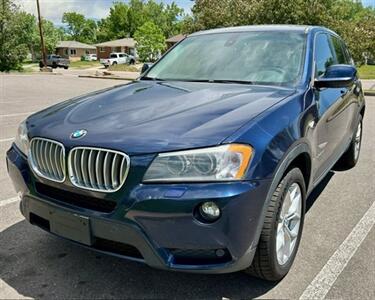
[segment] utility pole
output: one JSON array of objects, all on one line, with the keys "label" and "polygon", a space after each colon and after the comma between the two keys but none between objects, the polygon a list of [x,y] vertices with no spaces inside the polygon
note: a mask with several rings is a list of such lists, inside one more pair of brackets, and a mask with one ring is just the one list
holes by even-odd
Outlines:
[{"label": "utility pole", "polygon": [[39,24],[39,28],[41,44],[41,49],[42,53],[43,61],[44,68],[47,68],[47,60],[46,49],[45,47],[43,35],[42,22],[40,11],[40,9],[39,0],[36,0],[37,6],[38,18]]}]

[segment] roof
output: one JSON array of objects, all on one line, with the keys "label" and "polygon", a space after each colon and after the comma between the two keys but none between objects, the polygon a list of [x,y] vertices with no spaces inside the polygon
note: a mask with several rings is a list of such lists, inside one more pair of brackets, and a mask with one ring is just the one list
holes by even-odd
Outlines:
[{"label": "roof", "polygon": [[93,45],[90,45],[75,41],[61,41],[57,44],[56,48],[73,48],[90,49],[95,49],[97,48]]},{"label": "roof", "polygon": [[135,46],[135,40],[132,38],[122,38],[124,39],[120,39],[96,44],[96,47],[129,47],[134,48]]},{"label": "roof", "polygon": [[167,39],[166,42],[172,43],[176,43],[181,41],[182,40],[187,36],[183,34],[179,34],[174,36],[173,36]]},{"label": "roof", "polygon": [[204,31],[200,31],[192,34],[190,36],[219,33],[236,32],[259,31],[295,31],[306,32],[314,28],[321,28],[327,30],[329,30],[323,27],[304,25],[254,25],[252,26],[244,26],[232,27],[213,29]]}]

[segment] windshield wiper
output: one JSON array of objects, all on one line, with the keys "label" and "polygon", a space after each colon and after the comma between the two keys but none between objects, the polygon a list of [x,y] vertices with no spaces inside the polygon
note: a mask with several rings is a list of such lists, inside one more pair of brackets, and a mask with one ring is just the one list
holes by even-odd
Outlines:
[{"label": "windshield wiper", "polygon": [[142,80],[160,81],[165,81],[165,79],[163,79],[155,77],[149,77],[145,76],[140,78]]},{"label": "windshield wiper", "polygon": [[251,81],[241,80],[235,80],[227,79],[229,80],[223,79],[218,79],[216,80],[208,80],[208,82],[219,83],[227,83],[244,84],[255,84]]}]

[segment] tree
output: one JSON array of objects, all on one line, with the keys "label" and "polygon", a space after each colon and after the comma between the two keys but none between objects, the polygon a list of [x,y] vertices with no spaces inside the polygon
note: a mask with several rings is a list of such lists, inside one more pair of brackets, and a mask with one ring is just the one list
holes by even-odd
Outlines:
[{"label": "tree", "polygon": [[161,52],[166,47],[165,42],[165,38],[161,29],[152,22],[146,22],[135,32],[134,37],[137,43],[137,51],[141,61],[153,61],[157,59]]},{"label": "tree", "polygon": [[375,14],[375,9],[371,8],[364,8],[362,4],[358,1],[346,0],[296,0],[292,1],[288,0],[196,0],[192,10],[192,16],[184,19],[182,23],[182,31],[189,32],[213,28],[232,26],[259,24],[300,24],[325,26],[335,31],[343,37],[347,42],[356,62],[360,64],[363,60],[363,53],[365,52],[369,55],[375,57],[375,28],[374,24]]},{"label": "tree", "polygon": [[112,39],[128,37],[133,37],[138,28],[147,22],[151,22],[160,28],[165,37],[167,37],[180,33],[182,23],[180,19],[183,15],[183,9],[179,8],[174,2],[168,5],[154,1],[156,0],[130,0],[129,3],[121,2],[115,2],[110,9],[109,16],[98,23],[98,40],[102,41]]},{"label": "tree", "polygon": [[66,24],[66,34],[72,39],[80,42],[87,43],[91,43],[96,42],[96,37],[97,25],[95,21],[90,19],[85,19],[84,15],[74,12],[64,12],[62,19],[62,23]]},{"label": "tree", "polygon": [[[22,12],[16,12],[15,17],[19,31],[18,35],[18,39],[20,44],[24,44],[32,55],[32,60],[35,61],[38,57],[41,50],[41,45],[38,26],[37,22],[36,17],[28,13],[20,11]],[[54,24],[50,21],[43,19],[42,20],[43,31],[45,46],[48,52],[49,53],[53,53],[55,50],[57,42],[61,39],[61,32],[59,29],[55,28]]]},{"label": "tree", "polygon": [[0,72],[8,71],[13,70],[18,70],[22,68],[22,61],[26,58],[27,52],[27,47],[25,44],[21,43],[18,35],[22,33],[16,18],[15,17],[19,10],[12,0],[1,0],[0,3]]}]

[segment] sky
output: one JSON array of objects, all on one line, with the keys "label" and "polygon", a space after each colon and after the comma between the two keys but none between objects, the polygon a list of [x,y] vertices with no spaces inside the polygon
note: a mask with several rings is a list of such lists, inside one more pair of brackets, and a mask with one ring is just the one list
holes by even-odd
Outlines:
[{"label": "sky", "polygon": [[[109,9],[115,0],[39,0],[42,16],[58,25],[61,25],[62,14],[67,11],[74,11],[82,14],[89,18],[97,19],[98,20],[106,17],[109,13]],[[155,0],[158,2],[168,3],[175,2],[180,7],[184,9],[187,14],[194,3],[194,2],[190,0]],[[18,4],[26,11],[31,13],[36,14],[36,0],[17,0]],[[129,2],[126,0],[120,0],[124,2]]]},{"label": "sky", "polygon": [[[40,0],[41,12],[44,17],[52,21],[57,25],[61,25],[62,14],[67,11],[74,11],[83,14],[88,18],[92,18],[98,20],[107,16],[114,0]],[[189,13],[194,1],[188,0],[155,0],[159,2],[170,3],[174,1],[176,4],[184,9],[186,13]],[[36,0],[17,0],[23,9],[31,13],[36,14]],[[362,0],[362,3],[366,6],[371,6],[375,7],[375,0]],[[128,0],[120,0],[126,2]]]}]

